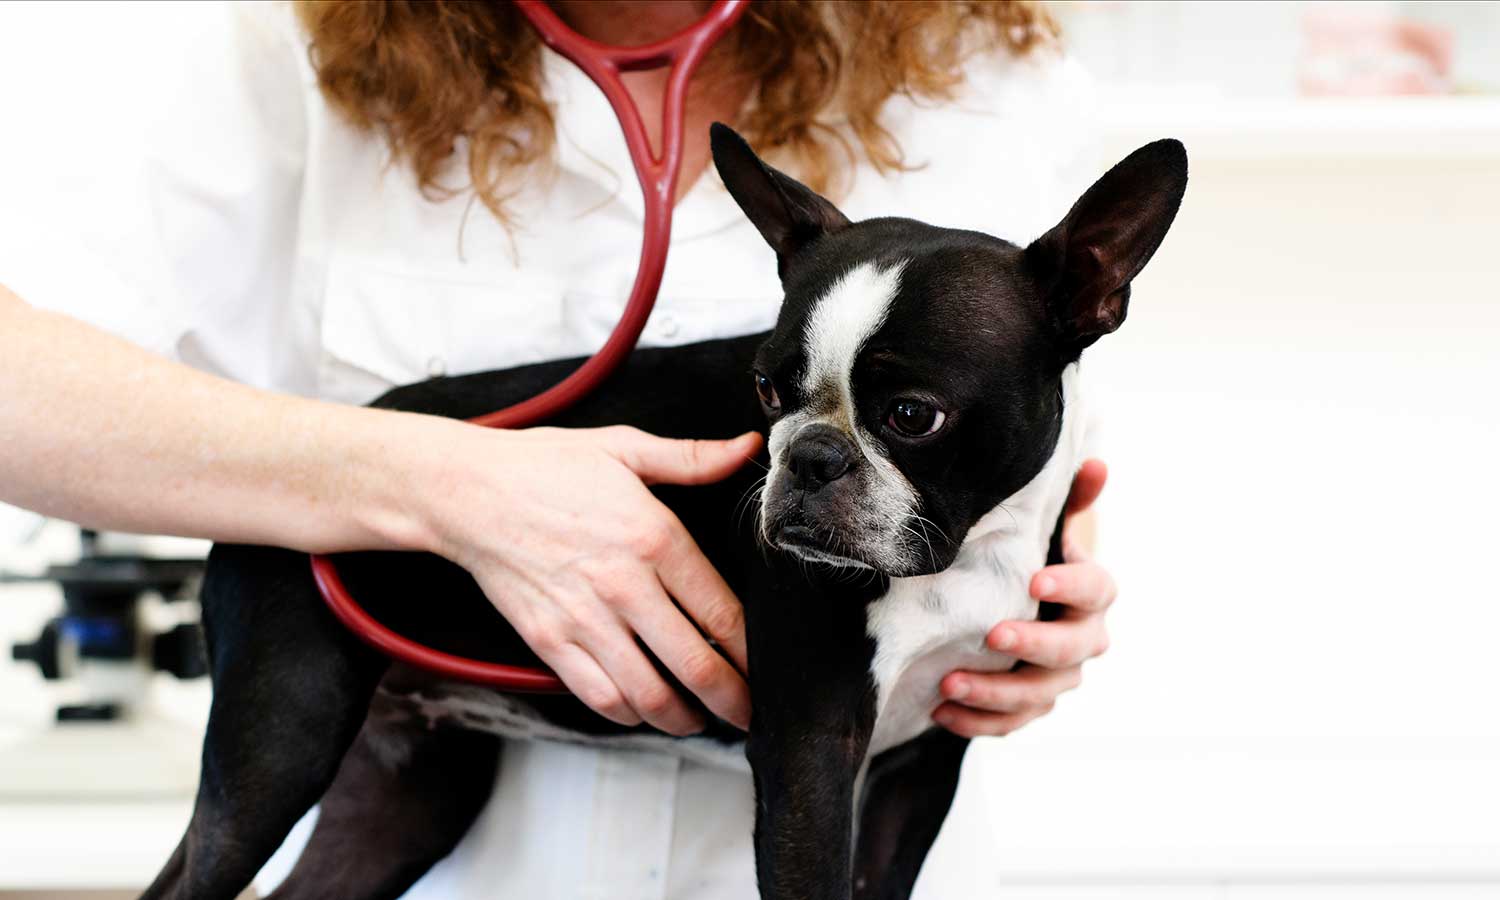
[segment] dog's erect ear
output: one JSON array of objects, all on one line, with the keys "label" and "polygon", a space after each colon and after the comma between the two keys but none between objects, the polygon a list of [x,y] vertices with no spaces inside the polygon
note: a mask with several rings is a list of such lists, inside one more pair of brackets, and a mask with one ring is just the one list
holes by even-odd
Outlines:
[{"label": "dog's erect ear", "polygon": [[1187,157],[1182,143],[1166,138],[1139,148],[1105,174],[1076,202],[1063,221],[1032,243],[1025,252],[1027,264],[1045,287],[1052,317],[1062,336],[1065,356],[1073,357],[1100,337],[1116,330],[1126,317],[1132,279],[1140,272],[1158,248],[1178,211],[1187,183]]},{"label": "dog's erect ear", "polygon": [[714,123],[709,130],[714,163],[729,192],[747,216],[778,255],[780,269],[784,275],[787,259],[822,235],[847,227],[850,221],[827,200],[800,183],[764,163],[735,131],[720,123]]}]

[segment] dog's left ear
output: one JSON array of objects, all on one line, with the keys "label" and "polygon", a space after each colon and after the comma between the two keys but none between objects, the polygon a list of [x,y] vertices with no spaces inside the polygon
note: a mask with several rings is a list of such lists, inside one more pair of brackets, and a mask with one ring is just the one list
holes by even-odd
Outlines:
[{"label": "dog's left ear", "polygon": [[820,237],[848,226],[850,222],[833,204],[801,183],[764,163],[741,136],[723,123],[714,123],[709,130],[714,163],[730,194],[778,255],[778,270],[784,275],[788,258]]},{"label": "dog's left ear", "polygon": [[1044,287],[1054,322],[1059,330],[1065,356],[1070,360],[1100,337],[1116,330],[1126,317],[1131,281],[1153,256],[1175,218],[1187,184],[1187,157],[1182,143],[1165,138],[1138,149],[1100,178],[1074,205],[1063,221],[1032,243],[1025,251],[1026,264]]}]

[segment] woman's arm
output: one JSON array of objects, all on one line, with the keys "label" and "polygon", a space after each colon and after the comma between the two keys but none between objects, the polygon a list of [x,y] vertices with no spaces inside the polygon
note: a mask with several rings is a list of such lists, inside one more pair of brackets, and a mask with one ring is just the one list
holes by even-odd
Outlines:
[{"label": "woman's arm", "polygon": [[748,693],[743,681],[668,599],[677,601],[745,669],[741,606],[674,516],[649,493],[646,482],[704,483],[728,476],[759,448],[754,434],[723,442],[671,441],[623,428],[495,432],[436,417],[337,405],[264,392],[189,369],[70,318],[34,309],[0,286],[0,500],[98,528],[276,545],[312,552],[358,549],[414,549],[440,553],[468,568],[527,642],[587,704],[612,719],[686,733],[702,725],[635,645],[637,635],[715,713],[744,727],[748,722]]},{"label": "woman's arm", "polygon": [[50,515],[105,529],[280,545],[308,551],[414,548],[430,541],[399,499],[402,489],[392,463],[404,443],[440,439],[443,423],[421,417],[326,404],[260,391],[176,364],[69,317],[33,308],[0,286],[0,427],[5,450],[0,456],[0,499]]}]

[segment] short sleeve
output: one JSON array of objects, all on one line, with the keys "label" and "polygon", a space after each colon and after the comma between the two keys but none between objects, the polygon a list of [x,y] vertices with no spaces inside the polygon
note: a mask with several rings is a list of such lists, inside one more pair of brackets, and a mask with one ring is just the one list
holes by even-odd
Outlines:
[{"label": "short sleeve", "polygon": [[95,203],[84,189],[43,197],[32,209],[48,226],[7,246],[4,276],[14,290],[33,305],[72,315],[154,351],[215,373],[259,386],[290,390],[310,389],[313,361],[293,359],[284,339],[295,313],[291,301],[306,134],[304,99],[307,66],[290,9],[286,4],[209,4],[189,12],[191,22],[146,49],[172,55],[171,65],[156,65],[157,76],[133,83],[141,133],[102,142],[100,149],[119,182],[107,185],[110,203]]},{"label": "short sleeve", "polygon": [[173,102],[164,105],[147,138],[143,173],[159,261],[155,283],[174,334],[174,354],[186,363],[257,386],[309,393],[313,389],[314,364],[290,336],[302,330],[293,297],[300,202],[307,143],[305,96],[309,75],[298,30],[286,4],[228,4],[189,54]]}]

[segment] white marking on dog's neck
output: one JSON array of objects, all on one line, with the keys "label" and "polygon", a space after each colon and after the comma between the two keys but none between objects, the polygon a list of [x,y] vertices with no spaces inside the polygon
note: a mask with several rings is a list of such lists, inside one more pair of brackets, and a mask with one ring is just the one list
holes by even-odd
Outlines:
[{"label": "white marking on dog's neck", "polygon": [[877,720],[869,752],[870,756],[910,740],[933,726],[930,716],[942,700],[938,690],[940,680],[952,670],[999,671],[1013,667],[1014,658],[988,650],[983,642],[989,631],[1003,619],[1035,619],[1038,604],[1029,595],[1029,580],[1045,563],[1049,542],[1082,458],[1086,413],[1079,385],[1078,367],[1074,363],[1062,375],[1064,419],[1056,447],[1042,470],[1024,487],[972,526],[952,566],[934,575],[894,579],[888,592],[868,607],[866,628],[876,647],[871,673],[876,689]]}]

